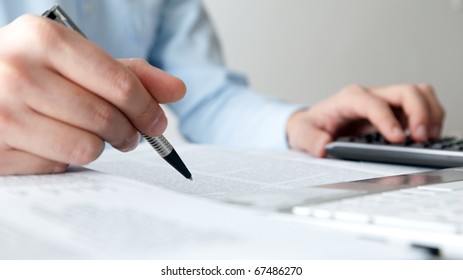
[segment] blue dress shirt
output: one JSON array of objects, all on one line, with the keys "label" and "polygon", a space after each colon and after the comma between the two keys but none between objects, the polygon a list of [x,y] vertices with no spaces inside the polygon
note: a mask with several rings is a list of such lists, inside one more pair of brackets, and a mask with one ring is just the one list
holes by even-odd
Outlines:
[{"label": "blue dress shirt", "polygon": [[[285,128],[288,117],[302,106],[291,104],[253,92],[247,85],[245,77],[227,69],[224,64],[219,43],[211,23],[202,5],[201,0],[63,0],[58,2],[82,30],[90,40],[99,45],[114,57],[121,58],[135,57],[146,59],[153,65],[183,80],[187,87],[187,94],[184,99],[170,106],[179,118],[180,130],[186,139],[192,142],[224,145],[240,147],[287,148],[287,144]],[[52,6],[57,0],[2,0],[0,4],[0,25],[4,26],[19,16],[26,13],[41,14]]]}]

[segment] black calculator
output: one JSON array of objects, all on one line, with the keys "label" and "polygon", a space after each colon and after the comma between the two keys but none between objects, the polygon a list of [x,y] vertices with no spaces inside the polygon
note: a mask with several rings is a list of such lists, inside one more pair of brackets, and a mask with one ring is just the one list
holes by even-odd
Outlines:
[{"label": "black calculator", "polygon": [[409,135],[404,143],[390,143],[379,133],[372,133],[353,137],[341,137],[330,143],[325,147],[328,156],[343,159],[362,161],[367,161],[429,167],[438,168],[458,167],[463,165],[463,139],[452,137],[445,137],[435,140],[431,140],[424,142],[414,142]]}]

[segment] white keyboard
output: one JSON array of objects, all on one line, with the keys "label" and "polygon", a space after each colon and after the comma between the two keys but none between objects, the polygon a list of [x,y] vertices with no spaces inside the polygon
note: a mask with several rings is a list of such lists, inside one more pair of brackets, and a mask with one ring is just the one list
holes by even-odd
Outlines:
[{"label": "white keyboard", "polygon": [[296,205],[291,210],[295,215],[308,216],[321,219],[331,219],[350,222],[380,225],[458,234],[463,234],[463,181],[434,184],[368,195],[319,204]]}]

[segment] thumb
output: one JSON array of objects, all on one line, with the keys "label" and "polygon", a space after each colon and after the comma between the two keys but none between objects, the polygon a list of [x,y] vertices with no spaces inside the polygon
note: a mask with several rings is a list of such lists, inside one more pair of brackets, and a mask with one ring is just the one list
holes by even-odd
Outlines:
[{"label": "thumb", "polygon": [[326,155],[325,146],[333,140],[333,138],[331,134],[325,130],[317,126],[311,121],[310,115],[307,111],[305,112],[299,112],[294,114],[290,119],[288,123],[287,129],[287,133],[289,146],[293,149],[302,151],[307,152],[317,157],[325,157]]},{"label": "thumb", "polygon": [[332,136],[327,132],[321,129],[314,127],[313,127],[307,131],[308,135],[304,137],[306,140],[304,144],[304,149],[314,156],[319,157],[325,157],[326,153],[325,146],[332,141]]}]

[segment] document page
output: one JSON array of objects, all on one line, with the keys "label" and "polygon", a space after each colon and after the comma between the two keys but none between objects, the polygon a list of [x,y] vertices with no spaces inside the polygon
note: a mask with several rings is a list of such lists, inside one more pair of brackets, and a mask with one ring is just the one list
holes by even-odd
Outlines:
[{"label": "document page", "polygon": [[352,234],[343,234],[311,226],[268,218],[242,207],[238,207],[186,195],[119,177],[75,167],[65,174],[33,176],[10,176],[0,177],[0,259],[244,259],[282,259],[343,258],[419,258],[416,252],[382,244],[365,242]]},{"label": "document page", "polygon": [[98,160],[88,167],[99,171],[126,177],[139,181],[190,195],[234,203],[274,209],[306,199],[311,196],[324,196],[339,195],[340,190],[327,190],[308,188],[324,184],[373,178],[377,177],[410,173],[428,170],[423,168],[409,167],[394,165],[315,158],[303,153],[288,151],[274,152],[276,151],[231,149],[211,146],[185,144],[175,147],[178,153],[192,173],[193,181],[187,180],[156,153],[147,143],[143,143],[134,151],[126,154],[113,150],[108,151]]}]

